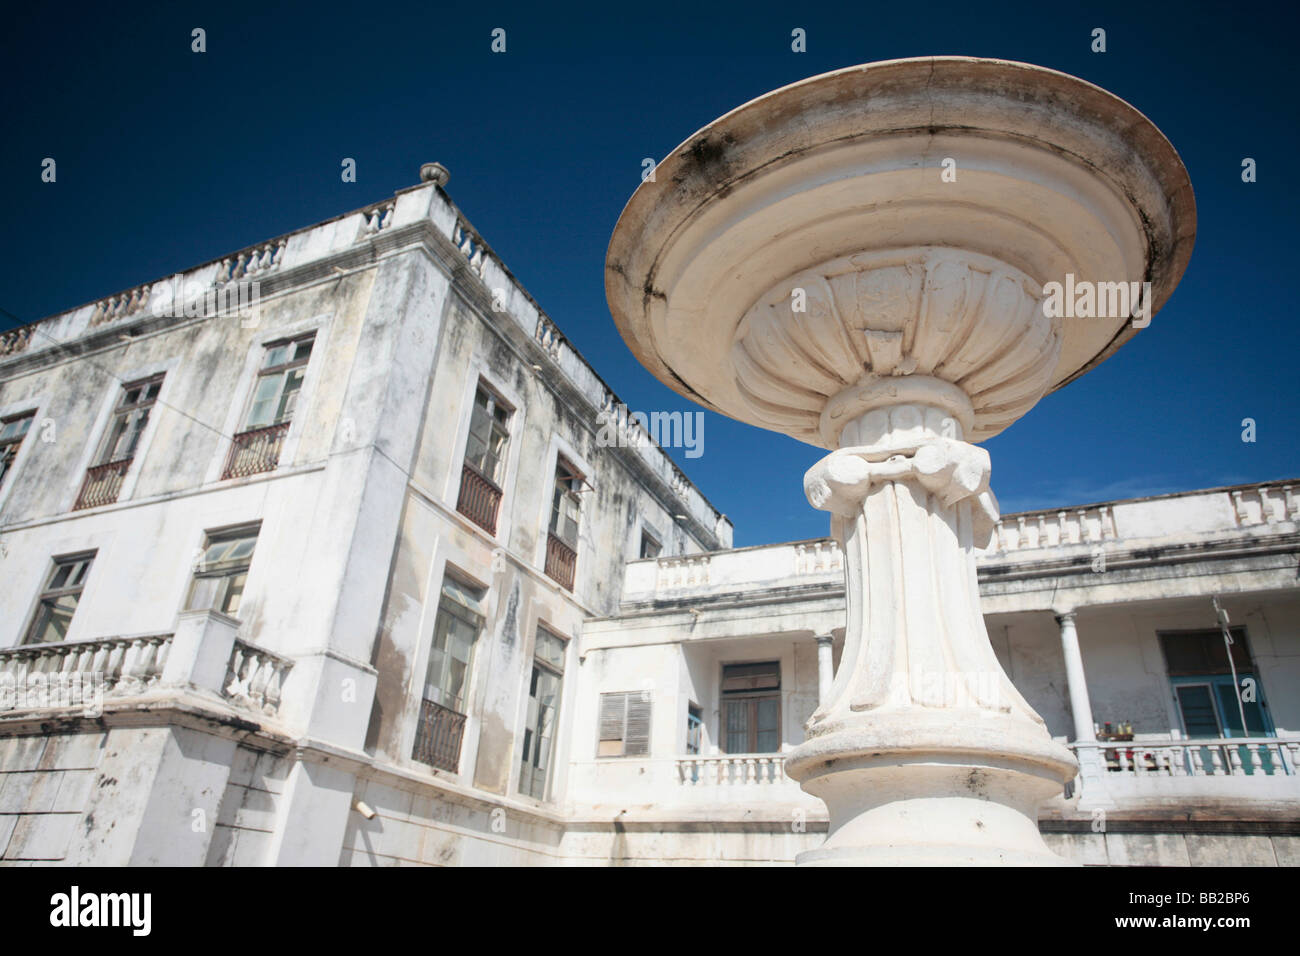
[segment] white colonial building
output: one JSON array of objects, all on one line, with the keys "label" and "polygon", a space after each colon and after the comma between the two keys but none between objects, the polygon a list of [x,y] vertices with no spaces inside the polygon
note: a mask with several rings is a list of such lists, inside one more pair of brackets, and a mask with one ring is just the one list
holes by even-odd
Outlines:
[{"label": "white colonial building", "polygon": [[[829,539],[732,550],[732,526],[637,425],[609,427],[621,403],[489,249],[444,192],[447,171],[430,163],[418,184],[385,201],[0,336],[0,859],[4,864],[237,865],[787,863],[825,838],[826,810],[785,776],[782,762],[828,685],[846,625],[842,553]],[[1292,484],[1270,483],[1004,517],[978,566],[986,621],[1000,665],[1081,765],[1079,778],[1039,814],[1052,848],[1085,864],[1300,863],[1300,593],[1296,586],[1300,507]],[[1213,600],[1230,619],[1231,658]]]}]

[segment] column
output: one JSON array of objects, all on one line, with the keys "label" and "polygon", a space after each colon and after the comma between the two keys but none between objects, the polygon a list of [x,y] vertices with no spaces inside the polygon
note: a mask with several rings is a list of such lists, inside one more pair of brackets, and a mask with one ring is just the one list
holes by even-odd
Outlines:
[{"label": "column", "polygon": [[833,634],[816,635],[817,646],[819,706],[824,705],[829,701],[834,676],[833,669]]},{"label": "column", "polygon": [[1075,754],[1079,764],[1081,781],[1078,801],[1080,808],[1114,805],[1106,790],[1106,770],[1102,748],[1097,742],[1076,627],[1076,611],[1072,609],[1056,614],[1056,620],[1059,627],[1066,672],[1067,685],[1074,725]]},{"label": "column", "polygon": [[1059,626],[1075,732],[1075,741],[1081,743],[1096,742],[1095,730],[1076,628],[1075,611],[1071,610],[1055,616]]}]

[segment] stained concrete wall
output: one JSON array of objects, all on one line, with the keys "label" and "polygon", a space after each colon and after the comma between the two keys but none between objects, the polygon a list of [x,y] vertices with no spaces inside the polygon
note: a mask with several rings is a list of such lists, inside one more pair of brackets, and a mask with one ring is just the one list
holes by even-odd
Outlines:
[{"label": "stained concrete wall", "polygon": [[98,777],[98,771],[107,735],[102,732],[51,736],[0,737],[0,860],[7,864],[61,863],[67,859],[70,848],[83,829],[83,819]]},{"label": "stained concrete wall", "polygon": [[270,862],[276,823],[284,802],[283,798],[290,762],[281,755],[240,745],[235,751],[226,787],[221,799],[205,864],[209,866],[248,866],[265,865]]},{"label": "stained concrete wall", "polygon": [[[367,749],[382,761],[432,773],[412,758],[421,694],[443,577],[451,572],[485,589],[485,625],[476,646],[465,703],[467,719],[455,781],[500,796],[517,796],[528,688],[537,629],[542,626],[569,640],[549,801],[564,799],[579,661],[577,645],[583,622],[591,613],[616,605],[626,560],[638,553],[642,528],[649,528],[668,554],[700,551],[702,544],[671,518],[670,505],[628,468],[625,452],[600,446],[597,411],[556,386],[550,372],[535,370],[496,319],[466,301],[455,299],[449,307],[390,570],[388,589],[373,663],[379,673],[375,706],[366,740]],[[480,380],[513,407],[496,534],[477,527],[455,511],[475,391]],[[572,594],[545,575],[545,549],[557,456],[564,455],[587,475],[587,490],[583,491],[576,578]]]},{"label": "stained concrete wall", "polygon": [[356,796],[376,812],[370,820],[357,813],[350,815],[339,860],[342,866],[541,866],[557,864],[563,825],[558,818],[462,792],[456,793],[390,777],[361,781]]}]

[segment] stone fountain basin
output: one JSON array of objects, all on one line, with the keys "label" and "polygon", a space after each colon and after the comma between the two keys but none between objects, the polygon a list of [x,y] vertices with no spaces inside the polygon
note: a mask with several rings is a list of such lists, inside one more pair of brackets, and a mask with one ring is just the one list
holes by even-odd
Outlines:
[{"label": "stone fountain basin", "polygon": [[[935,57],[868,64],[813,77],[752,100],[700,130],[670,154],[632,197],[618,221],[607,253],[606,294],[617,326],[636,357],[668,387],[720,413],[832,449],[838,434],[822,420],[829,404],[856,388],[879,388],[881,380],[915,375],[950,383],[965,392],[973,407],[962,438],[981,441],[1011,425],[1045,393],[1061,387],[1105,359],[1138,331],[1128,316],[1048,318],[1040,306],[1048,281],[1151,282],[1153,315],[1167,300],[1190,259],[1196,216],[1190,181],[1174,148],[1148,119],[1123,100],[1082,80],[1036,66],[990,59]],[[793,308],[795,289],[807,295],[807,312]],[[955,182],[943,178],[944,159],[955,161]]]}]

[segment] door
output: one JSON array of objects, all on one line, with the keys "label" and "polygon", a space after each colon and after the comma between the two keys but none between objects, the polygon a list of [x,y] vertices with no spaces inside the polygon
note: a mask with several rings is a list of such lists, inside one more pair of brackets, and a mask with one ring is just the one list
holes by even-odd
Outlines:
[{"label": "door", "polygon": [[[1184,733],[1190,739],[1249,737],[1271,737],[1276,734],[1263,699],[1262,686],[1252,673],[1238,675],[1244,686],[1253,688],[1253,700],[1242,699],[1239,706],[1237,693],[1231,675],[1184,676],[1171,678]],[[1273,755],[1262,749],[1259,756],[1264,774],[1275,773]],[[1237,747],[1237,753],[1247,773],[1253,773],[1246,746]],[[1202,765],[1208,770],[1213,766],[1209,748],[1201,748]],[[1246,718],[1246,728],[1241,727],[1243,710]],[[1232,756],[1225,752],[1222,759],[1227,760]],[[1224,772],[1231,772],[1231,767],[1225,765]]]}]

